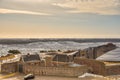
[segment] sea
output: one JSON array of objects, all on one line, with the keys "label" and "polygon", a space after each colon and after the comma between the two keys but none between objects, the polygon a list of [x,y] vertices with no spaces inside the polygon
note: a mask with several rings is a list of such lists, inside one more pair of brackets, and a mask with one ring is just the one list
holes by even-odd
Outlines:
[{"label": "sea", "polygon": [[79,38],[59,38],[61,39],[55,38],[47,38],[43,39],[35,38],[24,39],[26,38],[22,39],[24,38],[15,39],[11,38],[13,39],[0,39],[0,56],[4,56],[7,55],[9,50],[18,50],[23,54],[31,53],[32,54],[36,53],[40,53],[41,50],[64,50],[62,51],[67,50],[72,50],[85,49],[89,47],[94,47],[109,43],[113,43],[117,45],[119,48],[120,46],[120,39],[118,38],[104,39],[106,38],[102,39],[104,38],[100,39],[102,38],[96,39],[85,39],[81,38],[83,39]]}]

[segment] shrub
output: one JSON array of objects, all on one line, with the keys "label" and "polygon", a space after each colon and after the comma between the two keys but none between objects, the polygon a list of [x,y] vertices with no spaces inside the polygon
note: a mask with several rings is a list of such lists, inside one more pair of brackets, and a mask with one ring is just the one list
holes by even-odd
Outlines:
[{"label": "shrub", "polygon": [[20,54],[21,52],[18,50],[9,50],[8,53],[16,54]]}]

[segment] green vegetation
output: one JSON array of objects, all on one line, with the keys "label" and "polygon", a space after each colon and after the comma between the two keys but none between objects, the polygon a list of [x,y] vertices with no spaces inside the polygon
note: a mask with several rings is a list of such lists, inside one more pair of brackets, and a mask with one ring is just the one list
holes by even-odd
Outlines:
[{"label": "green vegetation", "polygon": [[[55,50],[47,50],[49,51],[45,50],[41,50],[40,53],[44,53],[53,52],[58,52]],[[59,50],[58,50],[59,52],[61,51]]]},{"label": "green vegetation", "polygon": [[9,50],[8,53],[16,54],[20,54],[21,52],[18,50]]},{"label": "green vegetation", "polygon": [[41,50],[40,53],[47,53],[47,51],[45,50]]},{"label": "green vegetation", "polygon": [[56,50],[50,50],[47,52],[56,52]]},{"label": "green vegetation", "polygon": [[58,52],[61,52],[61,50],[58,50]]}]

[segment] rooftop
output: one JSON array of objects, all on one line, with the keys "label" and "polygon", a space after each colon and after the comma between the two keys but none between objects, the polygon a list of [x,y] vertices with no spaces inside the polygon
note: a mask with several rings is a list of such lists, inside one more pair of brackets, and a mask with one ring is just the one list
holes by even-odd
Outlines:
[{"label": "rooftop", "polygon": [[39,54],[29,54],[27,55],[23,55],[22,57],[24,61],[24,62],[35,61],[40,61],[41,60]]},{"label": "rooftop", "polygon": [[59,54],[55,55],[55,57],[53,59],[53,61],[65,62],[69,62],[69,57],[65,54]]}]

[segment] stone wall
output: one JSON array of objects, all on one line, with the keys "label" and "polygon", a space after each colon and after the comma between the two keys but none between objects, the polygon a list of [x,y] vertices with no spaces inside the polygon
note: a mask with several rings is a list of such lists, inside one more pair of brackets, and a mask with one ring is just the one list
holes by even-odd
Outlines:
[{"label": "stone wall", "polygon": [[53,57],[45,57],[46,66],[48,67],[52,66],[52,61]]},{"label": "stone wall", "polygon": [[1,73],[13,73],[18,71],[18,62],[14,62],[12,63],[7,63],[1,64]]},{"label": "stone wall", "polygon": [[[87,72],[91,72],[92,73],[106,76],[107,75],[119,75],[120,73],[120,64],[118,63],[117,63],[113,65],[112,64],[110,65],[106,65],[102,62],[94,60],[83,58],[76,57],[74,61],[75,63],[80,64],[85,66],[73,67],[68,66],[68,64],[66,63],[62,63],[54,62],[54,66],[52,61],[52,67],[51,65],[47,66],[44,66],[46,65],[42,63],[44,62],[34,62],[26,63],[22,64],[23,73],[27,74],[32,73],[36,75],[42,75],[46,76],[44,75],[51,76],[63,76],[76,77],[81,75]],[[21,63],[15,62],[11,63],[7,63],[1,64],[1,73],[12,73],[19,72],[19,64]]]},{"label": "stone wall", "polygon": [[120,64],[118,65],[110,65],[106,66],[106,74],[109,75],[120,75]]},{"label": "stone wall", "polygon": [[104,54],[109,51],[113,50],[117,48],[116,45],[112,44],[113,43],[108,43],[108,44],[96,47],[95,50],[96,55],[97,53],[96,58]]},{"label": "stone wall", "polygon": [[105,66],[106,65],[102,62],[90,59],[82,58],[76,57],[74,61],[75,63],[88,66],[89,68],[89,72],[96,74],[102,75],[106,75]]},{"label": "stone wall", "polygon": [[26,64],[23,66],[23,70],[25,74],[31,73],[36,75],[40,75],[47,76],[45,75],[50,76],[61,76],[72,77],[76,77],[81,75],[85,73],[86,71],[87,73],[87,69],[88,70],[86,66],[74,67],[41,67],[37,65],[32,65]]},{"label": "stone wall", "polygon": [[116,45],[112,44],[113,43],[108,43],[108,44],[95,47],[91,47],[83,50],[81,50],[80,54],[82,55],[80,56],[86,58],[91,59],[95,59],[100,56],[104,54],[109,51],[113,50],[117,48]]}]

